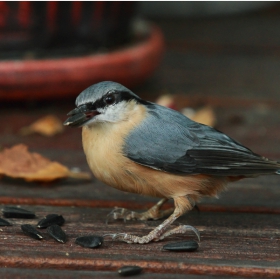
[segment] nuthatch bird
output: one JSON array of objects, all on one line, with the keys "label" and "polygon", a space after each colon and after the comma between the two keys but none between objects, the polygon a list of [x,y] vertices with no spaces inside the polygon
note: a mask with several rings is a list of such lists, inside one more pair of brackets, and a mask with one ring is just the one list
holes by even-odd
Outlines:
[{"label": "nuthatch bird", "polygon": [[[270,160],[257,154],[226,135],[208,126],[194,122],[179,112],[144,100],[125,87],[115,82],[105,81],[93,85],[84,90],[76,99],[76,108],[68,113],[69,117],[64,124],[71,126],[83,126],[82,133],[83,146],[89,166],[96,178],[113,187],[123,191],[162,198],[155,206],[143,213],[129,212],[124,209],[118,213],[114,213],[115,218],[137,219],[144,220],[151,219],[155,220],[171,214],[167,219],[148,234],[142,237],[123,233],[112,235],[117,239],[132,243],[146,243],[160,240],[172,234],[183,233],[191,229],[199,236],[198,230],[190,226],[181,225],[172,229],[167,229],[176,219],[186,212],[192,209],[196,202],[203,196],[215,196],[224,188],[226,184],[243,178],[272,174],[280,174],[280,162]],[[174,199],[175,209],[160,211],[161,206],[169,199]]]}]

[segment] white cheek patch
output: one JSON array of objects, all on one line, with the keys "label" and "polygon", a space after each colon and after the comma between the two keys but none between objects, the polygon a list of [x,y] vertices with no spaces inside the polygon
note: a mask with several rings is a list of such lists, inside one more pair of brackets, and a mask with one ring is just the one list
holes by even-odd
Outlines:
[{"label": "white cheek patch", "polygon": [[97,110],[101,113],[90,120],[87,123],[88,126],[92,123],[101,122],[109,122],[114,123],[122,121],[126,119],[127,119],[131,109],[131,102],[123,101],[116,104],[114,104],[102,109]]}]

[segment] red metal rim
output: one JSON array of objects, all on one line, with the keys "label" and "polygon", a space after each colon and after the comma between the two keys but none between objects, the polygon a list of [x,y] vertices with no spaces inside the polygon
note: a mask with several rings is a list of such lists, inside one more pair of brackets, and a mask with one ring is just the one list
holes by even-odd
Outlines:
[{"label": "red metal rim", "polygon": [[164,47],[163,36],[159,28],[155,26],[151,26],[150,36],[144,41],[135,45],[113,52],[80,57],[55,59],[35,60],[22,60],[4,61],[0,62],[0,100],[44,99],[75,95],[90,85],[100,81],[107,80],[115,81],[131,87],[142,82],[151,75],[158,65],[162,56]]}]

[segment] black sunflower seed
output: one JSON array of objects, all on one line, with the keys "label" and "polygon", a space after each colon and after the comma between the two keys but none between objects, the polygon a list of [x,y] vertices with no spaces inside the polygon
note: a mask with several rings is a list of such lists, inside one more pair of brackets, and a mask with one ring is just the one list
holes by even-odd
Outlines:
[{"label": "black sunflower seed", "polygon": [[61,228],[60,226],[55,224],[56,225],[52,225],[47,228],[47,231],[51,237],[52,237],[57,241],[63,243],[65,243],[67,239],[67,237],[65,233]]},{"label": "black sunflower seed", "polygon": [[140,274],[142,270],[142,268],[138,266],[125,266],[121,267],[118,271],[118,273],[122,276],[130,276]]},{"label": "black sunflower seed", "polygon": [[29,224],[24,224],[20,226],[22,227],[21,228],[23,232],[27,235],[28,235],[33,238],[39,240],[43,239],[43,237],[39,231],[33,226]]},{"label": "black sunflower seed", "polygon": [[31,219],[36,217],[34,212],[29,211],[22,208],[15,207],[9,206],[5,206],[2,210],[4,217],[9,218],[20,218]]},{"label": "black sunflower seed", "polygon": [[170,243],[163,246],[164,251],[165,250],[174,251],[178,251],[178,252],[182,251],[191,252],[197,250],[199,246],[197,242],[192,240],[190,241],[186,241],[175,243]]},{"label": "black sunflower seed", "polygon": [[50,214],[38,222],[37,227],[40,228],[46,228],[52,225],[56,224],[60,226],[64,224],[65,221],[62,215],[52,214]]},{"label": "black sunflower seed", "polygon": [[5,220],[1,218],[0,219],[0,226],[11,226],[12,224]]},{"label": "black sunflower seed", "polygon": [[102,245],[103,243],[103,237],[101,236],[92,235],[88,236],[84,236],[78,237],[75,241],[75,243],[81,246],[88,248],[96,248]]}]

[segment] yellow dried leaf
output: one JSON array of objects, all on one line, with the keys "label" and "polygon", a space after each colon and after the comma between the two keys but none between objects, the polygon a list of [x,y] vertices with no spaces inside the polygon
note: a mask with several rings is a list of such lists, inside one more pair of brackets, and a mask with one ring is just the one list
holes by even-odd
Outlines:
[{"label": "yellow dried leaf", "polygon": [[73,172],[63,165],[57,162],[51,161],[37,153],[30,153],[26,145],[20,144],[8,149],[4,149],[0,154],[0,176],[3,175],[8,176],[14,178],[21,178],[27,181],[35,181],[48,182],[60,179],[69,177],[85,179],[90,179],[90,175],[87,173],[83,173]]},{"label": "yellow dried leaf", "polygon": [[38,133],[45,136],[52,136],[56,134],[60,133],[64,130],[62,123],[56,116],[52,115],[48,115],[44,117],[39,119],[29,126],[25,127],[23,127],[20,131],[21,135],[26,135],[34,133]]},{"label": "yellow dried leaf", "polygon": [[216,117],[214,111],[211,106],[207,106],[207,105],[199,109],[195,109],[200,106],[202,102],[203,104],[203,100],[197,99],[192,99],[188,96],[184,95],[180,95],[162,94],[156,101],[157,104],[173,109],[180,111],[183,114],[189,118],[199,123],[201,123],[210,126],[215,126],[216,122]]},{"label": "yellow dried leaf", "polygon": [[210,106],[206,106],[196,111],[192,117],[191,115],[191,119],[199,123],[201,123],[210,126],[214,126],[216,122],[216,119],[215,114],[213,110]]},{"label": "yellow dried leaf", "polygon": [[161,95],[156,101],[157,104],[163,106],[167,107],[169,108],[174,107],[174,96],[170,94],[164,94],[166,95]]}]

